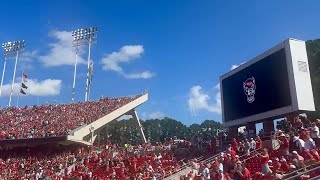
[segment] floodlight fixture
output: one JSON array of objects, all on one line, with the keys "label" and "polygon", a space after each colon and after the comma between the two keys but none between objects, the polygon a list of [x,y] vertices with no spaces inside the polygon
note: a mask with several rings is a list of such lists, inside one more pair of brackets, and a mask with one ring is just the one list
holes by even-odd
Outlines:
[{"label": "floodlight fixture", "polygon": [[17,57],[16,58],[15,62],[13,75],[11,87],[9,102],[8,106],[10,107],[12,98],[14,81],[15,81],[16,71],[18,61],[18,57],[19,55],[23,50],[25,46],[25,40],[18,40],[20,41],[7,42],[2,44],[2,48],[4,49],[4,63],[2,76],[0,88],[0,97],[2,93],[3,82],[6,66],[6,62],[8,57],[13,56]]},{"label": "floodlight fixture", "polygon": [[89,77],[90,59],[91,45],[96,42],[98,29],[97,27],[88,27],[90,28],[85,28],[77,29],[73,31],[72,30],[73,42],[74,47],[76,47],[76,56],[74,70],[73,84],[72,93],[72,102],[74,102],[75,86],[76,80],[76,76],[78,56],[78,47],[82,45],[87,45],[88,43],[88,60],[87,75],[86,84],[85,101],[87,101],[89,96],[88,94],[89,90]]}]

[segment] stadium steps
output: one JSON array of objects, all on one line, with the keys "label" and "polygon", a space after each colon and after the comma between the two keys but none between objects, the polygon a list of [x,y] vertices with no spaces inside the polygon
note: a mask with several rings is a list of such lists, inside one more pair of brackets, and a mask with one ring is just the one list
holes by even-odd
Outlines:
[{"label": "stadium steps", "polygon": [[92,128],[94,133],[94,137],[96,135],[94,131],[102,127],[108,123],[112,121],[117,119],[123,115],[124,115],[133,110],[148,100],[148,93],[147,93],[143,95],[123,106],[115,110],[101,118],[91,123],[78,128],[72,131],[72,134],[68,135],[67,140],[71,141],[75,141],[79,142],[84,141],[85,137],[91,134],[91,132],[90,128]]}]

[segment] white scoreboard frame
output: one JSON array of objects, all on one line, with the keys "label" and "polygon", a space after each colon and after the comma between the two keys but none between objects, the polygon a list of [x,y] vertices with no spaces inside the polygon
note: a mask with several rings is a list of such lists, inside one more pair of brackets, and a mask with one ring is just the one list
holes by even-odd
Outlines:
[{"label": "white scoreboard frame", "polygon": [[[251,60],[241,65],[235,69],[225,74],[220,77],[221,102],[222,108],[222,121],[225,127],[240,125],[243,125],[247,123],[264,119],[280,116],[288,113],[300,111],[315,111],[315,108],[313,95],[310,75],[306,46],[304,41],[290,38],[284,41],[263,53]],[[291,105],[284,107],[252,115],[238,119],[231,120],[225,123],[225,111],[224,113],[223,90],[222,81],[227,78],[246,68],[268,56],[278,51],[283,48],[285,48],[286,60],[289,83],[290,89],[291,101]]]}]

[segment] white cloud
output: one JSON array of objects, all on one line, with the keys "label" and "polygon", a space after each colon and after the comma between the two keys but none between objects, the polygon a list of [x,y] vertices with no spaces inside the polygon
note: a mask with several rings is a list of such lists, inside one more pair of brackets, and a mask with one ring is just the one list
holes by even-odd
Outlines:
[{"label": "white cloud", "polygon": [[102,59],[101,62],[103,65],[103,70],[112,71],[114,71],[128,79],[147,79],[151,78],[155,76],[155,74],[149,71],[146,71],[138,73],[129,73],[125,72],[123,68],[119,65],[122,63],[129,63],[136,59],[140,58],[144,51],[144,49],[142,45],[127,45],[122,47],[119,51],[115,52],[113,52],[110,54],[105,55]]},{"label": "white cloud", "polygon": [[164,113],[159,111],[154,111],[156,112],[152,112],[148,113],[149,112],[144,112],[141,114],[141,118],[144,119],[161,119],[165,117],[165,114]]},{"label": "white cloud", "polygon": [[[194,114],[196,115],[196,110],[204,110],[215,113],[220,114],[222,113],[221,108],[221,100],[220,83],[219,83],[214,86],[213,92],[214,91],[213,95],[212,95],[206,92],[203,92],[202,87],[198,85],[192,87],[189,92],[188,106],[190,111]],[[232,70],[245,63],[246,62],[243,62],[239,65],[232,65],[230,69]],[[214,100],[211,100],[213,96]]]},{"label": "white cloud", "polygon": [[211,97],[208,93],[202,91],[202,87],[198,85],[196,86],[194,86],[190,89],[188,102],[189,108],[191,112],[195,112],[197,110],[204,110],[215,113],[220,114],[221,114],[221,97],[219,87],[217,84],[215,87],[215,92],[214,101],[210,103]]},{"label": "white cloud", "polygon": [[[52,96],[59,95],[60,93],[62,82],[61,80],[52,79],[48,79],[41,81],[40,81],[33,79],[28,79],[28,82],[25,83],[26,86],[28,86],[28,89],[24,89],[27,95],[40,96]],[[11,84],[5,84],[3,87],[2,92],[2,96],[9,96],[11,91]],[[16,96],[19,94],[20,88],[20,83],[15,83],[13,87],[13,95]]]},{"label": "white cloud", "polygon": [[[50,44],[50,48],[49,53],[45,55],[39,56],[39,59],[44,65],[45,66],[49,67],[67,65],[74,65],[75,61],[75,49],[73,46],[73,40],[72,33],[68,31],[54,31],[49,34],[49,36],[56,40],[55,41],[55,42]],[[81,56],[84,52],[83,47],[78,48],[78,64],[86,64],[86,62]]]}]

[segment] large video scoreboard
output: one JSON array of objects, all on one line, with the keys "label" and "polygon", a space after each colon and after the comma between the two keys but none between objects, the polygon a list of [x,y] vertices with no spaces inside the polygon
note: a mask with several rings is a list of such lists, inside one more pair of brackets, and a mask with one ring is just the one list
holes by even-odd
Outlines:
[{"label": "large video scoreboard", "polygon": [[280,116],[288,113],[300,111],[313,111],[315,110],[312,90],[307,56],[306,51],[305,42],[293,39],[288,39],[253,59],[243,64],[237,68],[221,76],[220,80],[222,104],[222,110],[223,122],[225,126],[230,126],[243,124],[254,121]]}]

